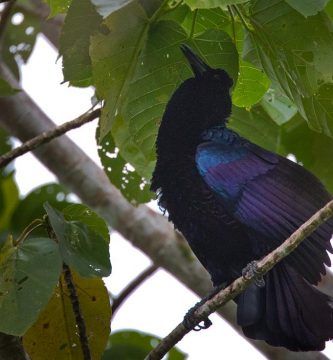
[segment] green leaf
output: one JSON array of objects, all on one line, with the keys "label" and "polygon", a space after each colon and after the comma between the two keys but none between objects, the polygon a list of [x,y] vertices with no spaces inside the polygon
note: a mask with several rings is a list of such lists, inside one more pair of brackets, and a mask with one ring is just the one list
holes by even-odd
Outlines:
[{"label": "green leaf", "polygon": [[[112,184],[116,186],[129,201],[135,204],[148,202],[155,195],[149,190],[149,186],[145,180],[123,159],[115,145],[112,135],[108,134],[102,141],[98,147],[98,151],[104,170],[108,176]],[[133,156],[140,156],[140,150],[137,146],[133,146]],[[129,137],[128,146],[132,144]],[[127,129],[127,138],[129,136]],[[152,162],[151,167],[155,164]]]},{"label": "green leaf", "polygon": [[333,193],[333,169],[332,165],[333,153],[333,139],[322,134],[310,130],[304,120],[297,114],[292,119],[283,126],[283,134],[281,144],[285,150],[286,155],[290,153],[295,155],[298,162],[301,162],[304,166],[306,168],[317,176],[324,184],[330,193]]},{"label": "green leaf", "polygon": [[260,105],[256,105],[249,110],[233,106],[229,123],[229,127],[245,138],[268,150],[284,154],[284,152],[281,146],[281,127],[274,122]]},{"label": "green leaf", "polygon": [[93,231],[101,235],[106,243],[109,244],[110,237],[108,227],[104,220],[88,207],[82,204],[71,204],[63,209],[64,216],[67,221],[79,221],[83,223],[89,227]]},{"label": "green leaf", "polygon": [[185,0],[185,3],[189,5],[192,10],[194,9],[201,8],[207,8],[205,9],[220,7],[220,6],[224,7],[228,5],[239,4],[245,2],[249,0]]},{"label": "green leaf", "polygon": [[288,4],[304,16],[306,17],[309,16],[316,15],[316,14],[324,9],[329,0],[300,0],[302,1],[296,0],[285,0]]},{"label": "green leaf", "polygon": [[[108,243],[101,234],[95,231],[96,227],[86,224],[81,221],[66,221],[62,213],[61,213],[46,203],[44,207],[48,215],[49,220],[59,242],[60,252],[64,262],[75,269],[81,276],[89,277],[90,276],[97,276],[101,277],[110,275],[111,269],[109,254]],[[71,213],[69,208],[67,215],[75,219],[75,212]],[[82,213],[78,218],[83,220]],[[93,212],[88,209],[91,213]]]},{"label": "green leaf", "polygon": [[[35,219],[39,218],[41,219],[45,213],[42,205],[47,202],[53,207],[59,210],[63,209],[65,206],[69,205],[68,195],[69,195],[68,191],[61,185],[54,183],[50,183],[37,188],[28,193],[16,206],[11,218],[10,227],[11,232],[18,234],[30,223]],[[44,228],[42,233],[37,231],[39,236],[40,234],[46,235]]]},{"label": "green leaf", "polygon": [[[78,331],[66,283],[62,277],[54,292],[52,297],[47,306],[41,313],[37,321],[29,330],[23,338],[23,344],[31,359],[38,360],[44,360],[46,354],[53,360],[82,360],[83,358]],[[100,359],[106,345],[110,331],[110,324],[111,312],[109,296],[102,279],[96,278],[83,278],[72,272],[74,285],[76,288],[80,305],[80,309],[85,322],[92,359]]]},{"label": "green leaf", "polygon": [[48,302],[59,277],[61,269],[61,261],[57,244],[47,238],[29,238],[17,246],[13,246],[9,237],[6,245],[1,249],[0,260],[0,331],[11,335],[20,336],[24,334],[27,330],[36,320],[40,312]]},{"label": "green leaf", "polygon": [[233,104],[239,107],[249,107],[256,103],[260,101],[260,100],[268,89],[270,85],[270,81],[264,72],[251,64],[247,62],[240,59],[240,72],[238,80],[235,88],[233,92],[232,97]]},{"label": "green leaf", "polygon": [[8,82],[1,78],[0,79],[0,96],[10,96],[15,94],[19,91],[20,91],[19,89],[15,89],[11,87],[8,83]]},{"label": "green leaf", "polygon": [[92,37],[90,51],[90,55],[92,60],[94,80],[99,96],[106,99],[106,105],[103,110],[100,120],[100,134],[101,140],[110,131],[112,122],[117,113],[121,113],[123,105],[126,100],[127,87],[137,61],[138,54],[145,40],[147,31],[149,26],[147,15],[137,1],[133,1],[127,6],[111,14],[103,23],[102,32]]},{"label": "green leaf", "polygon": [[284,95],[280,92],[274,89],[270,89],[264,96],[260,103],[264,109],[272,119],[275,122],[279,125],[282,125],[287,122],[297,113],[297,109],[293,103]]},{"label": "green leaf", "polygon": [[59,52],[63,57],[63,68],[64,82],[69,81],[71,85],[84,87],[92,84],[92,75],[91,62],[89,54],[90,37],[97,29],[102,19],[102,18],[96,11],[94,7],[89,0],[73,0],[66,16],[61,35]]},{"label": "green leaf", "polygon": [[[153,348],[159,343],[161,339],[153,335],[142,332],[131,330],[123,330],[112,333],[109,339],[106,350],[103,355],[101,360],[111,360],[115,359],[130,360],[140,360],[144,359]],[[166,356],[165,360],[184,360],[187,356],[185,354],[176,348],[173,348]]]},{"label": "green leaf", "polygon": [[43,0],[49,5],[50,9],[50,13],[49,17],[53,17],[58,14],[66,14],[71,3],[71,0]]},{"label": "green leaf", "polygon": [[[142,178],[149,179],[155,162],[155,153],[154,146],[158,126],[166,105],[172,93],[181,82],[192,75],[186,60],[178,47],[185,41],[197,50],[210,65],[217,67],[223,67],[236,81],[238,72],[238,54],[229,36],[221,30],[209,30],[189,41],[183,29],[175,23],[170,21],[161,21],[151,24],[147,22],[143,9],[136,1],[123,8],[111,14],[104,23],[111,33],[95,35],[92,40],[91,53],[96,84],[99,94],[107,99],[101,119],[101,140],[111,128],[115,143],[125,161],[131,164]],[[127,19],[126,28],[124,23],[123,18]]]},{"label": "green leaf", "polygon": [[331,102],[325,100],[327,93],[325,85],[332,83],[333,71],[331,64],[333,56],[333,32],[327,17],[323,12],[306,19],[282,0],[273,0],[269,4],[265,1],[257,0],[251,8],[251,14],[250,18],[254,31],[248,34],[246,41],[251,42],[244,47],[248,54],[254,54],[250,47],[255,47],[255,51],[260,59],[261,65],[272,81],[275,88],[282,88],[284,92],[297,107],[299,112],[307,121],[312,129],[333,136],[333,123]]},{"label": "green leaf", "polygon": [[9,226],[11,217],[16,206],[19,201],[19,194],[17,186],[14,180],[14,175],[13,173],[6,176],[1,175],[0,180],[0,187],[2,195],[3,203],[3,210],[0,214],[0,231],[6,230]]}]

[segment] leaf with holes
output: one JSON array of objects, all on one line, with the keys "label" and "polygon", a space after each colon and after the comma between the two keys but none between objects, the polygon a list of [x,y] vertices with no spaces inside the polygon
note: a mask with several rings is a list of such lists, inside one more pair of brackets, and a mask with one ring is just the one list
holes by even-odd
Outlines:
[{"label": "leaf with holes", "polygon": [[11,335],[20,336],[24,334],[27,330],[36,320],[40,312],[47,304],[58,281],[61,269],[61,260],[57,244],[48,238],[28,238],[24,242],[17,245],[13,244],[11,237],[8,237],[7,241],[1,249],[0,258],[0,331]]},{"label": "leaf with holes", "polygon": [[[45,354],[52,354],[52,360],[59,360],[67,359],[76,360],[82,360],[83,358],[78,331],[66,283],[62,277],[54,292],[52,297],[47,306],[40,315],[37,321],[29,330],[23,338],[23,344],[30,357],[35,360],[45,360]],[[111,312],[109,296],[102,280],[98,278],[82,278],[73,272],[73,280],[78,296],[81,311],[85,322],[90,351],[93,359],[100,359],[106,345],[109,336]]]},{"label": "leaf with holes", "polygon": [[[51,227],[55,233],[58,241],[61,255],[64,262],[75,269],[81,276],[108,276],[111,271],[111,266],[109,256],[109,244],[100,233],[95,231],[97,227],[92,227],[90,222],[89,226],[81,221],[66,221],[62,213],[53,208],[47,202],[44,206],[47,213]],[[74,208],[74,213],[70,213],[71,209],[67,210],[68,212],[67,216],[71,216],[75,219],[77,215]],[[79,218],[83,219],[81,214]]]},{"label": "leaf with holes", "polygon": [[39,18],[29,12],[29,10],[20,9],[13,12],[7,25],[2,47],[2,55],[6,64],[13,70],[16,75],[18,75],[18,71],[15,64],[14,66],[15,60],[27,62],[35,45],[36,37],[40,30],[40,22]]},{"label": "leaf with holes", "polygon": [[[146,180],[139,175],[135,169],[123,159],[115,145],[112,135],[108,134],[101,142],[98,147],[99,156],[105,172],[109,178],[112,184],[116,186],[129,201],[136,204],[139,203],[147,203],[154,195],[149,189],[149,184],[147,184]],[[140,153],[139,148],[133,155],[138,156]],[[154,167],[154,162],[150,165]]]}]

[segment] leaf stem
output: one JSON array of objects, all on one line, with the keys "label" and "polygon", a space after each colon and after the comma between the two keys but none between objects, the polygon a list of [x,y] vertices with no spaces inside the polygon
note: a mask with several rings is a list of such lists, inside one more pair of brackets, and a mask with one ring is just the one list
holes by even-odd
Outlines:
[{"label": "leaf stem", "polygon": [[83,352],[83,360],[92,360],[89,344],[86,328],[86,325],[82,314],[78,297],[76,289],[70,268],[63,262],[63,269],[64,279],[69,292],[69,295],[72,306],[73,311],[78,329],[82,352]]},{"label": "leaf stem", "polygon": [[231,5],[231,8],[235,10],[235,11],[239,17],[243,25],[246,29],[247,30],[250,32],[252,32],[245,20],[241,12],[237,6],[238,5]]},{"label": "leaf stem", "polygon": [[26,227],[16,241],[14,241],[14,246],[16,246],[25,240],[30,234],[33,231],[39,227],[43,225],[44,225],[44,221],[40,219],[35,219]]},{"label": "leaf stem", "polygon": [[228,11],[231,18],[232,28],[233,37],[235,45],[236,45],[236,38],[235,25],[235,21],[231,6],[227,6]]},{"label": "leaf stem", "polygon": [[193,37],[194,33],[196,20],[198,12],[198,9],[195,9],[193,13],[193,15],[191,29],[189,36],[189,40],[190,39]]}]

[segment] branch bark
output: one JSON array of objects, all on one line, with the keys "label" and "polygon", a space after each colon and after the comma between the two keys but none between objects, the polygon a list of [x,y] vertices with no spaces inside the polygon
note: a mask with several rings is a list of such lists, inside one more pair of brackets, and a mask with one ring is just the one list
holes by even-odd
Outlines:
[{"label": "branch bark", "polygon": [[35,149],[40,146],[62,135],[71,130],[79,127],[99,117],[101,112],[100,109],[93,110],[95,111],[85,113],[77,118],[73,120],[67,122],[49,131],[46,131],[42,133],[27,141],[20,146],[12,150],[7,153],[0,156],[0,168],[7,165],[11,161],[20,156]]},{"label": "branch bark", "polygon": [[[258,262],[257,265],[256,274],[252,273],[237,279],[226,288],[222,290],[198,308],[193,315],[194,325],[198,325],[203,320],[222,306],[245,290],[254,280],[257,276],[263,276],[279,262],[297,248],[302,241],[333,215],[333,199],[315,214],[298,229],[281,245]],[[147,356],[145,360],[159,360],[181,340],[185,335],[191,331],[185,327],[181,322],[174,330],[164,338],[161,341]]]},{"label": "branch bark", "polygon": [[[208,275],[199,262],[195,259],[181,235],[174,231],[168,220],[157,214],[146,206],[134,207],[125,200],[118,190],[109,181],[105,173],[82,152],[74,143],[65,136],[62,136],[36,150],[34,154],[58,177],[59,181],[80,197],[82,201],[98,213],[116,230],[135,246],[149,256],[156,265],[162,267],[186,285],[201,297],[207,294],[211,289],[211,283]],[[10,97],[0,97],[0,123],[9,133],[23,141],[27,140],[54,127],[53,123],[23,90],[22,91]],[[328,359],[321,353],[295,353],[282,349],[272,347],[263,342],[250,340],[251,344],[269,358],[288,360],[293,359]],[[235,322],[235,305],[229,302],[220,313],[225,320],[242,335],[241,331]],[[0,69],[1,74],[13,87],[17,86],[16,81],[3,65]]]}]

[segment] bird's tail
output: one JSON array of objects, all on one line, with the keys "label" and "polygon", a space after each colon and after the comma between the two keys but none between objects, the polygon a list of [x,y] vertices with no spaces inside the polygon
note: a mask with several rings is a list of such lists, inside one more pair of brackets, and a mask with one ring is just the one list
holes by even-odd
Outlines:
[{"label": "bird's tail", "polygon": [[264,340],[269,344],[275,346],[283,346],[293,351],[307,351],[322,350],[325,346],[325,341],[333,338],[333,299],[310,284],[291,267],[284,263],[280,263],[271,270],[265,277],[265,287],[261,288],[252,283],[236,300],[238,305],[237,314],[237,320],[245,335],[250,338]]}]

